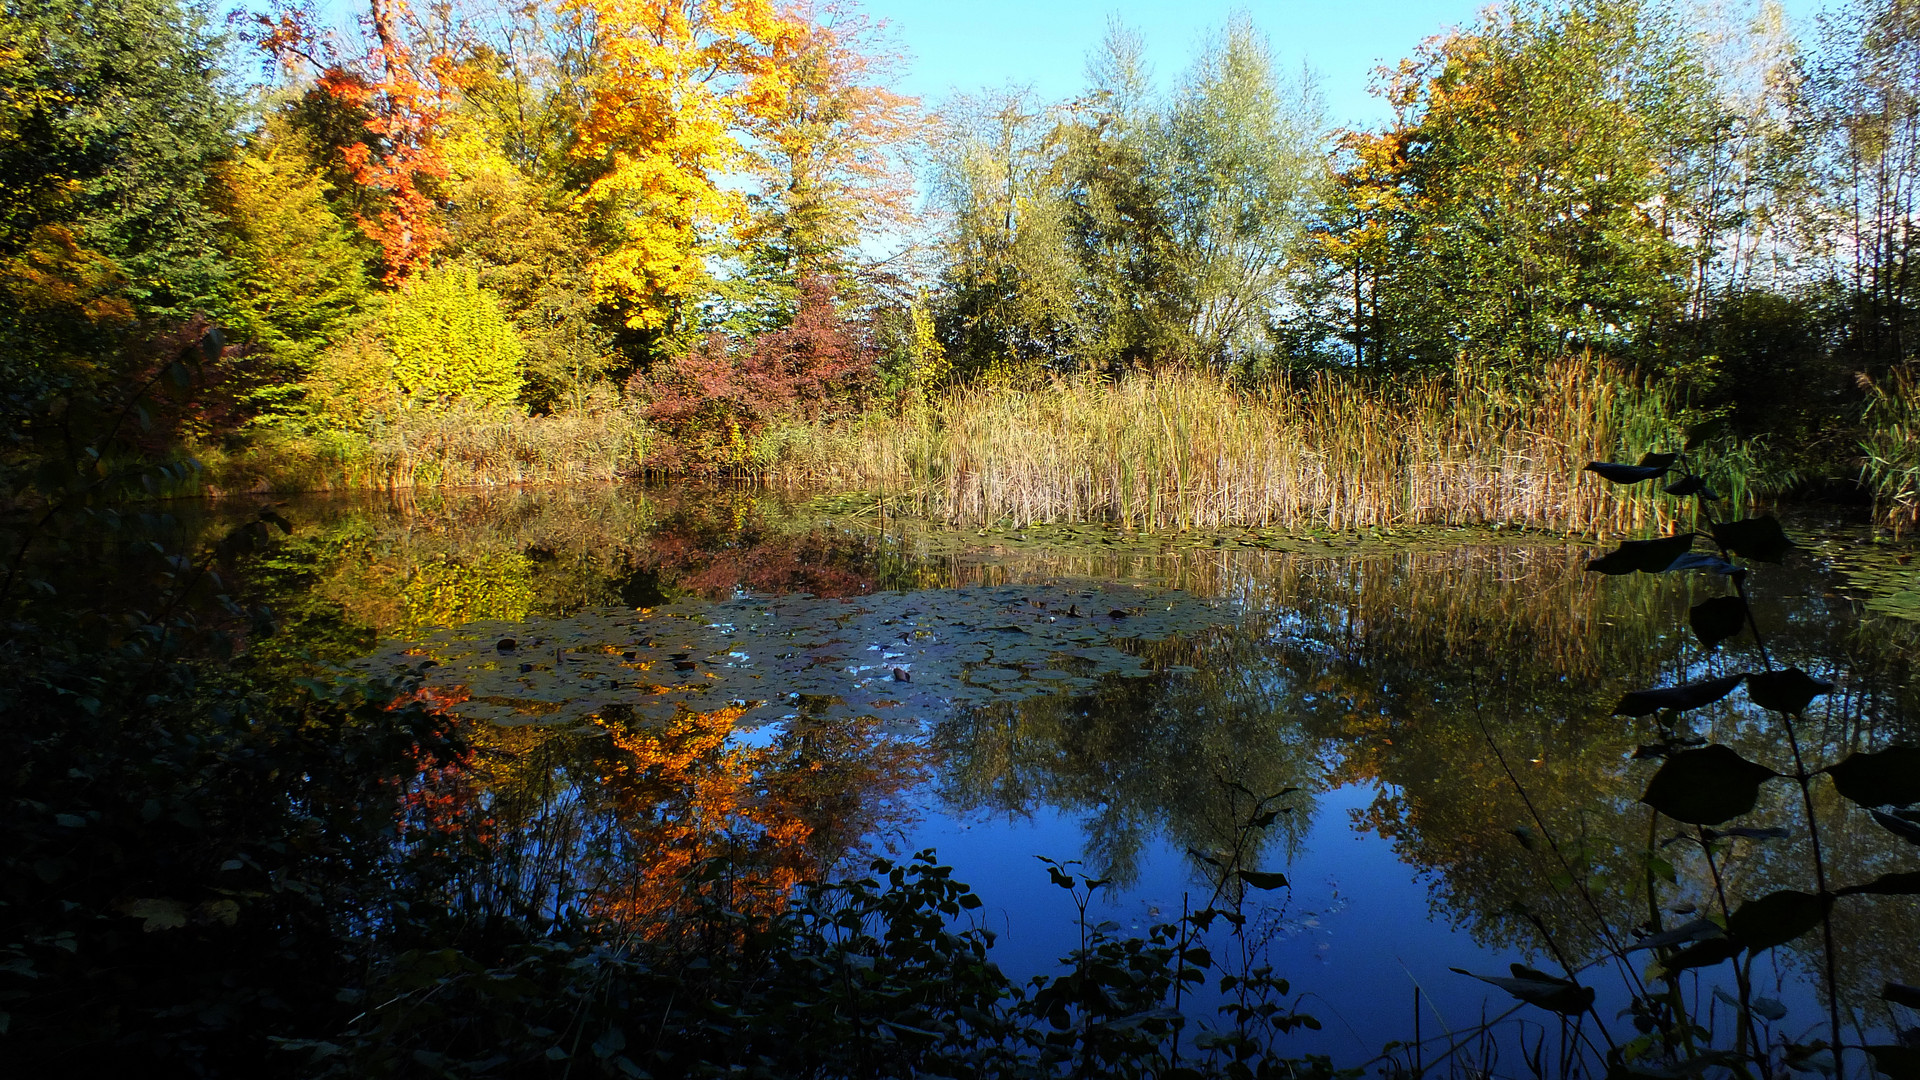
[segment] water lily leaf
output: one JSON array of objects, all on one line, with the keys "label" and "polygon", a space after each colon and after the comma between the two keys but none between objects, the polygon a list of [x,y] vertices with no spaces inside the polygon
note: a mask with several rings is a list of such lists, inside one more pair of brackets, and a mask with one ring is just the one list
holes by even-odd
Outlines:
[{"label": "water lily leaf", "polygon": [[140,898],[126,901],[118,905],[118,910],[125,915],[143,920],[142,931],[149,932],[184,927],[188,920],[188,908],[183,902],[168,898]]},{"label": "water lily leaf", "polygon": [[1877,810],[1870,810],[1872,817],[1881,825],[1910,844],[1920,846],[1920,824]]},{"label": "water lily leaf", "polygon": [[1860,806],[1869,807],[1892,805],[1905,806],[1920,800],[1920,747],[1896,746],[1880,752],[1852,754],[1827,770],[1840,794]]},{"label": "water lily leaf", "polygon": [[1920,895],[1920,872],[1897,872],[1883,875],[1871,881],[1834,890],[1837,895]]},{"label": "water lily leaf", "polygon": [[1737,522],[1716,523],[1712,525],[1713,536],[1717,543],[1731,553],[1747,558],[1774,563],[1780,562],[1796,546],[1785,534],[1776,518],[1770,514]]},{"label": "water lily leaf", "polygon": [[1237,877],[1252,888],[1269,891],[1288,886],[1288,881],[1284,874],[1243,870],[1238,870]]},{"label": "water lily leaf", "polygon": [[1736,957],[1742,950],[1743,944],[1729,935],[1715,938],[1707,938],[1689,946],[1678,953],[1652,966],[1648,974],[1653,979],[1667,978],[1680,971],[1715,965]]},{"label": "water lily leaf", "polygon": [[1595,995],[1592,988],[1515,963],[1510,966],[1512,977],[1484,976],[1457,967],[1450,970],[1502,988],[1520,1000],[1565,1015],[1577,1015],[1592,1007]]},{"label": "water lily leaf", "polygon": [[1748,679],[1748,697],[1756,704],[1767,709],[1794,714],[1801,713],[1814,697],[1822,695],[1833,689],[1832,683],[1812,678],[1798,667],[1777,671],[1751,673]]},{"label": "water lily leaf", "polygon": [[1613,715],[1646,716],[1662,710],[1684,710],[1696,708],[1724,698],[1737,687],[1745,676],[1736,675],[1696,682],[1673,687],[1629,692],[1621,698],[1614,711]]},{"label": "water lily leaf", "polygon": [[1728,930],[1750,951],[1757,952],[1790,942],[1817,926],[1832,906],[1833,897],[1790,890],[1780,890],[1741,904],[1728,919]]},{"label": "water lily leaf", "polygon": [[1756,803],[1760,784],[1777,775],[1773,770],[1745,759],[1730,748],[1720,745],[1680,752],[1668,758],[1651,779],[1641,800],[1667,816],[1689,824],[1716,825],[1750,811]]},{"label": "water lily leaf", "polygon": [[1736,635],[1747,625],[1747,607],[1744,599],[1737,595],[1726,595],[1712,598],[1694,606],[1689,613],[1689,625],[1705,647],[1712,648],[1720,642]]},{"label": "water lily leaf", "polygon": [[1591,471],[1616,484],[1633,484],[1660,477],[1668,471],[1670,464],[1662,465],[1631,465],[1622,463],[1594,461],[1586,465],[1584,471]]},{"label": "water lily leaf", "polygon": [[1621,575],[1635,572],[1656,573],[1666,570],[1676,559],[1690,551],[1696,534],[1684,533],[1668,537],[1624,542],[1614,551],[1587,564],[1586,570],[1611,575]]}]

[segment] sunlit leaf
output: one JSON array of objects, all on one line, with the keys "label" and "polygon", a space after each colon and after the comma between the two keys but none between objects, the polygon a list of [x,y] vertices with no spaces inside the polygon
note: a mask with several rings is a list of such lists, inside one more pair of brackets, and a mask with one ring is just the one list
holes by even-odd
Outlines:
[{"label": "sunlit leaf", "polygon": [[1814,697],[1822,695],[1833,689],[1832,683],[1814,679],[1796,667],[1777,671],[1751,673],[1748,678],[1748,696],[1755,704],[1767,709],[1794,714],[1801,713]]},{"label": "sunlit leaf", "polygon": [[1713,745],[1672,755],[1651,779],[1641,801],[1669,817],[1689,824],[1717,825],[1751,810],[1756,803],[1760,784],[1777,775],[1772,769],[1746,760],[1730,748],[1720,745]]},{"label": "sunlit leaf", "polygon": [[1757,952],[1790,942],[1817,926],[1832,904],[1832,897],[1789,890],[1780,890],[1741,904],[1729,918],[1728,929],[1749,950]]},{"label": "sunlit leaf", "polygon": [[1460,968],[1450,968],[1454,972],[1472,977],[1503,989],[1522,1001],[1565,1015],[1578,1015],[1591,1007],[1595,996],[1592,988],[1515,963],[1510,966],[1512,977],[1478,975]]},{"label": "sunlit leaf", "polygon": [[1904,806],[1920,800],[1920,746],[1895,746],[1879,752],[1852,754],[1827,770],[1840,794],[1859,805],[1869,807],[1892,805]]},{"label": "sunlit leaf", "polygon": [[1645,716],[1663,710],[1684,710],[1696,708],[1724,698],[1737,687],[1745,676],[1737,674],[1729,676],[1666,688],[1629,692],[1621,698],[1614,711],[1614,715]]},{"label": "sunlit leaf", "polygon": [[1586,570],[1611,575],[1619,575],[1637,572],[1656,573],[1666,570],[1676,559],[1690,551],[1696,534],[1684,533],[1668,537],[1624,542],[1614,551],[1587,564]]},{"label": "sunlit leaf", "polygon": [[1739,595],[1726,595],[1712,598],[1694,606],[1689,612],[1689,624],[1703,645],[1710,648],[1722,641],[1737,635],[1747,624],[1747,605]]},{"label": "sunlit leaf", "polygon": [[1780,562],[1795,546],[1785,534],[1776,518],[1770,514],[1737,522],[1721,522],[1712,525],[1713,536],[1717,543],[1731,553],[1747,558],[1768,562]]}]

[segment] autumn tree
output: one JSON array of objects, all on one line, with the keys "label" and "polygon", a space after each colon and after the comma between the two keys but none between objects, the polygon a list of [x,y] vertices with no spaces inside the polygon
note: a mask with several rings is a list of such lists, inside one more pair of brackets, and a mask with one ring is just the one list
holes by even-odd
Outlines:
[{"label": "autumn tree", "polygon": [[[1373,268],[1366,346],[1394,362],[1450,363],[1459,355],[1522,367],[1572,348],[1594,347],[1617,353],[1647,347],[1682,316],[1689,260],[1671,211],[1687,199],[1685,162],[1710,124],[1713,95],[1686,35],[1673,19],[1635,0],[1578,0],[1564,7],[1531,0],[1491,11],[1473,31],[1432,40],[1393,73],[1387,91],[1397,119],[1378,143],[1357,139],[1348,176],[1350,210],[1329,251],[1365,270],[1370,249]],[[1390,252],[1376,245],[1391,236]]]},{"label": "autumn tree", "polygon": [[658,335],[681,327],[685,304],[711,281],[705,258],[713,242],[746,220],[746,195],[721,183],[723,176],[749,162],[741,132],[766,124],[788,107],[791,77],[782,61],[806,31],[802,23],[767,0],[570,0],[565,9],[593,19],[598,58],[591,99],[572,152],[588,177],[578,203],[592,215],[606,249],[593,268],[596,295],[617,307],[629,328]]},{"label": "autumn tree", "polygon": [[782,42],[781,64],[786,85],[782,106],[760,122],[751,141],[751,166],[762,187],[753,199],[755,220],[745,239],[763,248],[764,256],[788,288],[805,278],[828,273],[845,278],[858,243],[910,219],[913,190],[907,147],[923,130],[916,100],[888,90],[899,63],[898,56],[886,50],[879,27],[849,5],[833,4],[801,12],[799,28]]}]

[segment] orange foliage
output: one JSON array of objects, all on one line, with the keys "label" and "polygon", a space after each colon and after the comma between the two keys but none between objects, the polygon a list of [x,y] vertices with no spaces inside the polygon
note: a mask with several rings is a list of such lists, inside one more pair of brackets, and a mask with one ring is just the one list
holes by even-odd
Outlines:
[{"label": "orange foliage", "polygon": [[284,10],[275,16],[256,16],[263,29],[259,44],[286,64],[302,58],[322,69],[316,84],[327,96],[365,116],[363,124],[371,139],[346,146],[340,151],[348,172],[357,183],[386,194],[386,206],[373,219],[359,218],[360,228],[381,247],[391,285],[423,266],[444,235],[428,188],[449,173],[437,139],[458,93],[460,68],[446,48],[430,49],[420,56],[407,41],[406,32],[412,20],[407,0],[369,0],[368,24],[376,42],[365,56],[346,62],[333,57],[320,47],[304,13]]}]

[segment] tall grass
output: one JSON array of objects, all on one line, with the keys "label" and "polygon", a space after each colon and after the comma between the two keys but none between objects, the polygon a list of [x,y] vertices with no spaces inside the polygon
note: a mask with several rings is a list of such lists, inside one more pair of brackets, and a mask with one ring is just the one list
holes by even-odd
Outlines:
[{"label": "tall grass", "polygon": [[1911,370],[1896,368],[1879,384],[1870,384],[1861,449],[1863,454],[1863,479],[1873,493],[1879,517],[1898,532],[1920,523],[1920,382]]},{"label": "tall grass", "polygon": [[1210,529],[1225,526],[1350,529],[1431,523],[1508,525],[1584,533],[1622,532],[1660,523],[1658,505],[1638,491],[1601,483],[1581,471],[1590,460],[1633,458],[1645,451],[1674,449],[1682,425],[1672,397],[1597,359],[1562,361],[1522,386],[1471,370],[1380,382],[1328,372],[1246,391],[1205,375],[1168,375],[1108,383],[1072,380],[1034,391],[967,388],[900,418],[877,419],[818,440],[813,455],[789,458],[782,471],[907,492],[922,512],[961,524],[1103,521],[1139,529]]},{"label": "tall grass", "polygon": [[455,410],[437,414],[403,414],[370,430],[309,432],[273,428],[258,432],[243,448],[234,451],[202,450],[207,482],[214,492],[382,490],[441,487],[484,487],[612,480],[635,471],[644,457],[650,433],[641,418],[626,409],[611,409],[533,417],[489,411]]}]

